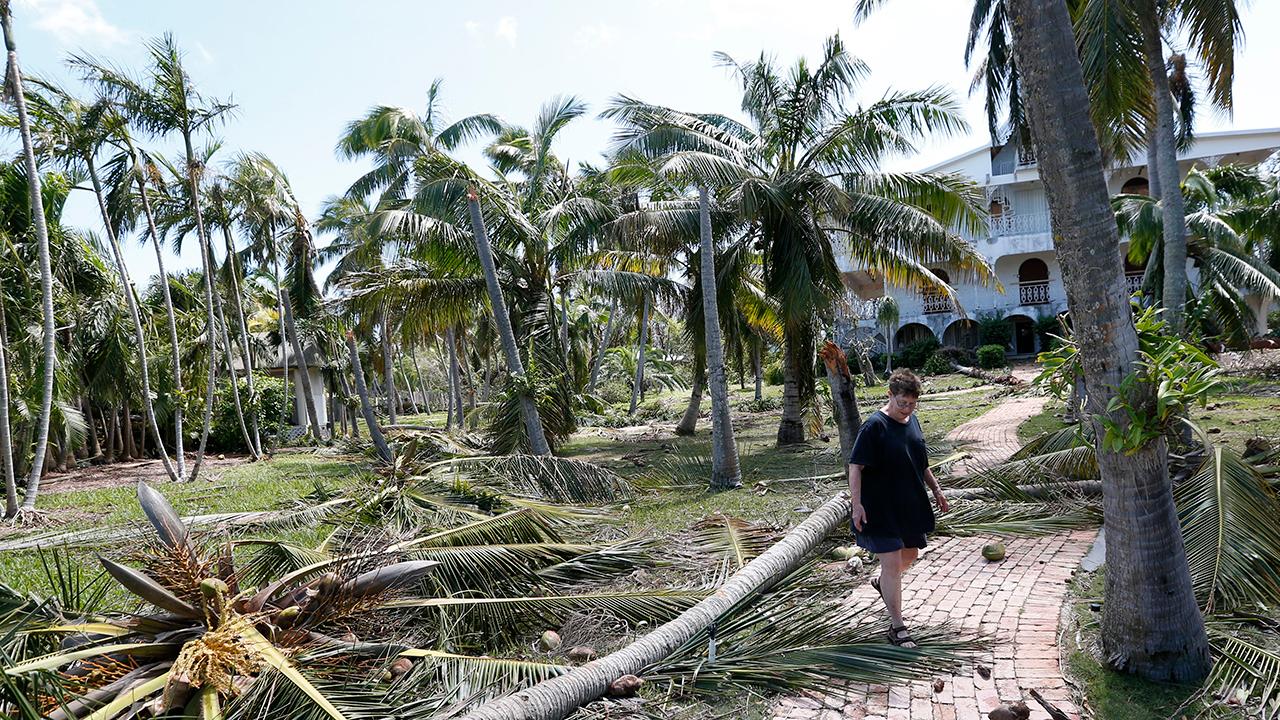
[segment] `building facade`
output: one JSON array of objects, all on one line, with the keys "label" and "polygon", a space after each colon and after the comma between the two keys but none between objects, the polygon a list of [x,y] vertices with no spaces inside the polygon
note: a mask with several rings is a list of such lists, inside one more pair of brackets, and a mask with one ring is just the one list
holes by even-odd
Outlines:
[{"label": "building facade", "polygon": [[[841,268],[849,299],[837,324],[842,343],[851,340],[851,335],[869,337],[881,349],[886,343],[886,329],[874,326],[875,300],[889,294],[899,303],[899,323],[892,329],[894,348],[931,335],[945,345],[974,348],[979,343],[976,318],[991,312],[1010,319],[1015,332],[1007,352],[1012,355],[1032,355],[1040,350],[1034,323],[1038,318],[1066,311],[1066,296],[1060,266],[1053,248],[1047,201],[1034,154],[1012,143],[997,147],[979,148],[925,170],[932,172],[961,173],[978,183],[985,191],[989,214],[987,232],[966,238],[992,266],[1000,287],[951,280],[952,272],[944,265],[929,268],[954,288],[955,298],[888,285],[873,271],[851,267],[845,259]],[[1193,168],[1206,168],[1225,164],[1256,165],[1280,149],[1280,128],[1205,133],[1197,137],[1193,145],[1179,154],[1179,168],[1182,178]],[[1109,193],[1148,193],[1148,178],[1144,155],[1117,163],[1106,172]],[[1125,264],[1126,283],[1135,291],[1141,283],[1142,269]],[[1122,241],[1122,258],[1128,245]]]}]

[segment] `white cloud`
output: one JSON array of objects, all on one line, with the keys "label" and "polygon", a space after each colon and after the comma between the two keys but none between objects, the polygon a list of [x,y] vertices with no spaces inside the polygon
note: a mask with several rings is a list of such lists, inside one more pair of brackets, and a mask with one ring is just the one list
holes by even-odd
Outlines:
[{"label": "white cloud", "polygon": [[108,47],[129,42],[129,34],[105,19],[95,0],[17,0],[21,12],[30,14],[36,27],[53,35],[64,44],[86,45]]},{"label": "white cloud", "polygon": [[468,35],[474,39],[480,39],[480,23],[473,20],[469,20],[464,23],[464,27]]},{"label": "white cloud", "polygon": [[505,40],[511,47],[515,47],[517,39],[517,22],[515,17],[511,16],[504,16],[499,19],[494,33],[495,37]]},{"label": "white cloud", "polygon": [[617,38],[617,29],[603,22],[593,25],[588,25],[580,27],[575,34],[574,39],[575,44],[585,49],[600,49],[614,44]]}]

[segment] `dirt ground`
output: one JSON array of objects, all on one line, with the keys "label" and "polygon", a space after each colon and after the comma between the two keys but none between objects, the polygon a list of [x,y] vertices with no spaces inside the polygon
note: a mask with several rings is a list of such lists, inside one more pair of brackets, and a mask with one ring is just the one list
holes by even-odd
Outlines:
[{"label": "dirt ground", "polygon": [[[65,473],[49,472],[41,482],[40,489],[41,494],[54,494],[71,491],[96,489],[134,484],[139,480],[164,482],[167,478],[162,462],[156,458],[144,460],[95,465],[86,464]],[[210,454],[205,457],[199,480],[211,480],[229,468],[249,462],[248,455],[228,455]],[[194,454],[187,456],[188,469],[194,464]]]}]

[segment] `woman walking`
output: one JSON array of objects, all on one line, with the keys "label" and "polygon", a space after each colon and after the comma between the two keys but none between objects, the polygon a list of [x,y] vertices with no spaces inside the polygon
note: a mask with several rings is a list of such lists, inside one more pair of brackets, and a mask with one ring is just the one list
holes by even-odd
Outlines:
[{"label": "woman walking", "polygon": [[926,543],[926,536],[935,529],[935,519],[928,495],[931,490],[941,512],[947,512],[950,506],[929,466],[925,439],[918,419],[914,415],[922,388],[919,378],[909,371],[899,369],[890,376],[887,403],[867,418],[859,432],[850,457],[849,474],[852,523],[858,545],[878,556],[881,572],[871,583],[881,595],[891,619],[889,638],[894,645],[916,647],[902,619],[902,578]]}]

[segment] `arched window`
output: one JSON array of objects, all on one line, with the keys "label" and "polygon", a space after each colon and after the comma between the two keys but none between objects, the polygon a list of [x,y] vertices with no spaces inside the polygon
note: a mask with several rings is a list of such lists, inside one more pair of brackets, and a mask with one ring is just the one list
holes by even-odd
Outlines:
[{"label": "arched window", "polygon": [[1021,305],[1031,305],[1046,304],[1050,301],[1049,292],[1049,274],[1047,265],[1043,260],[1036,258],[1031,258],[1022,262],[1018,270],[1019,298]]},{"label": "arched window", "polygon": [[1121,194],[1150,195],[1150,185],[1148,179],[1144,177],[1134,177],[1125,182],[1121,189]]}]

